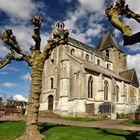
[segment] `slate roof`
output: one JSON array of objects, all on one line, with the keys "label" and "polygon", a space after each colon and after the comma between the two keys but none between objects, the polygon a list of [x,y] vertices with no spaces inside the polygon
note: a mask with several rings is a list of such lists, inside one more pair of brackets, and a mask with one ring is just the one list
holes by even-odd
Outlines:
[{"label": "slate roof", "polygon": [[114,71],[110,69],[105,68],[101,66],[99,66],[96,64],[95,64],[88,62],[85,61],[84,64],[85,69],[99,73],[103,74],[109,77],[117,79],[122,81],[129,82],[130,82],[130,81],[122,77],[117,73]]},{"label": "slate roof", "polygon": [[[101,39],[97,47],[98,48],[94,48],[77,40],[70,37],[68,39],[68,44],[69,44],[77,48],[81,49],[90,53],[94,54],[99,57],[109,61],[106,57],[102,52],[102,50],[112,47],[116,47],[117,48],[121,51],[123,52],[120,47],[116,40],[112,34],[111,31],[107,30]],[[139,87],[139,83],[135,69],[128,70],[118,73],[117,73],[114,71],[103,67],[96,64],[94,64],[90,62],[84,61],[80,59],[75,57],[76,60],[84,64],[84,68],[88,70],[93,71],[99,73],[101,73],[107,76],[115,78],[119,80],[124,81],[130,83],[135,86],[138,87]]]},{"label": "slate roof", "polygon": [[97,44],[97,49],[99,49],[101,51],[106,49],[112,47],[112,46],[117,48],[122,51],[114,36],[112,34],[110,30],[106,30],[108,31],[105,31],[105,33],[99,42],[98,46]]},{"label": "slate roof", "polygon": [[70,37],[68,39],[68,44],[69,44],[76,47],[77,48],[81,49],[90,53],[95,54],[95,55],[100,57],[101,58],[107,59],[107,57],[99,50],[90,46],[79,41]]},{"label": "slate roof", "polygon": [[83,60],[79,58],[78,58],[67,53],[66,54],[78,62],[78,63],[83,64],[84,68],[87,70],[93,71],[100,74],[100,73],[105,75],[111,78],[113,78],[123,81],[130,83],[130,81],[122,77],[117,73],[114,71],[110,69],[108,69],[98,65],[91,62],[85,61],[87,60]]},{"label": "slate roof", "polygon": [[130,81],[130,84],[131,82],[134,86],[139,87],[139,83],[135,69],[129,69],[131,70],[127,70],[119,73],[121,77],[122,77]]}]

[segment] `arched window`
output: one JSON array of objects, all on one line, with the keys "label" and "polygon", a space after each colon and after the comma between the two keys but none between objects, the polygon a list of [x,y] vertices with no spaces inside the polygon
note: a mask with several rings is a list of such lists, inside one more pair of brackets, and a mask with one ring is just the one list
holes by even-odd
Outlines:
[{"label": "arched window", "polygon": [[73,49],[71,49],[71,55],[75,55],[75,50]]},{"label": "arched window", "polygon": [[89,55],[87,54],[85,58],[86,61],[89,61]]},{"label": "arched window", "polygon": [[93,96],[93,79],[91,75],[88,80],[88,98],[92,98]]},{"label": "arched window", "polygon": [[54,87],[54,84],[53,86],[54,82],[53,78],[50,78],[51,89],[55,88]]},{"label": "arched window", "polygon": [[104,100],[108,100],[108,82],[106,80],[104,83]]},{"label": "arched window", "polygon": [[119,100],[119,88],[116,84],[116,102],[120,101]]},{"label": "arched window", "polygon": [[98,58],[97,63],[97,65],[100,66],[100,60]]},{"label": "arched window", "polygon": [[51,59],[51,64],[55,63],[54,62],[54,59]]},{"label": "arched window", "polygon": [[53,95],[49,95],[48,98],[48,110],[53,110],[53,102],[54,98]]},{"label": "arched window", "polygon": [[109,60],[109,50],[106,50],[106,55]]},{"label": "arched window", "polygon": [[123,96],[122,94],[123,99],[123,103],[125,103],[127,98],[127,88],[125,84],[123,87]]}]

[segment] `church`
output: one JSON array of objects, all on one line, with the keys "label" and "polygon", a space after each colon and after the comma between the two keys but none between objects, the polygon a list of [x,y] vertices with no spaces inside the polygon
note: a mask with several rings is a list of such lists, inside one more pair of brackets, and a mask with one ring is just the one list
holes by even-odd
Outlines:
[{"label": "church", "polygon": [[[42,90],[40,102],[40,110],[44,111],[49,110],[57,114],[65,116],[76,116],[83,117],[90,116],[107,113],[132,113],[136,111],[140,104],[140,92],[139,83],[135,69],[128,69],[127,62],[127,55],[123,51],[117,42],[111,31],[107,30],[102,37],[99,42],[96,48],[94,48],[75,39],[70,37],[68,39],[68,45],[62,45],[54,49],[50,57],[46,61],[44,67],[42,78]],[[57,22],[54,27],[59,32],[63,33],[64,27],[64,22]]]}]

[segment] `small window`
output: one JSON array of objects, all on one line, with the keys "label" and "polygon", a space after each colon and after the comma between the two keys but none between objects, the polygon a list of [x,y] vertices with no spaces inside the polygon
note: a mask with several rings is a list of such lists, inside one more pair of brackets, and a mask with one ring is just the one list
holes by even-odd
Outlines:
[{"label": "small window", "polygon": [[86,61],[89,61],[89,55],[87,54],[85,58]]},{"label": "small window", "polygon": [[54,59],[51,59],[51,64],[55,63],[54,62]]},{"label": "small window", "polygon": [[109,85],[107,81],[105,81],[104,84],[104,100],[108,100],[108,95]]},{"label": "small window", "polygon": [[98,58],[97,63],[97,65],[100,66],[100,60]]},{"label": "small window", "polygon": [[109,50],[106,50],[106,55],[109,60]]},{"label": "small window", "polygon": [[73,49],[71,49],[71,55],[75,55],[75,50]]},{"label": "small window", "polygon": [[50,85],[51,83],[51,89],[55,88],[54,87],[54,84],[53,86],[54,82],[53,78],[50,78],[50,83],[51,81]]},{"label": "small window", "polygon": [[107,64],[107,69],[110,69],[110,64]]},{"label": "small window", "polygon": [[120,101],[119,100],[119,88],[116,84],[116,102]]}]

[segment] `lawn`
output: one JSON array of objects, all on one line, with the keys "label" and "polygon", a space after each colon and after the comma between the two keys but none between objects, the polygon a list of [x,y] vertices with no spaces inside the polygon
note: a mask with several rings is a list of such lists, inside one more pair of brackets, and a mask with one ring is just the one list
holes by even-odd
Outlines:
[{"label": "lawn", "polygon": [[123,124],[133,126],[133,125],[136,126],[140,126],[140,120],[125,120],[121,122]]},{"label": "lawn", "polygon": [[[40,123],[39,126],[40,131],[45,137],[45,139],[44,140],[80,140],[140,140],[140,133],[138,132],[127,131],[108,129],[90,128],[83,127],[67,126],[56,125],[52,124]],[[0,140],[15,140],[15,138],[22,134],[24,130],[25,124],[24,122],[0,122]]]}]

